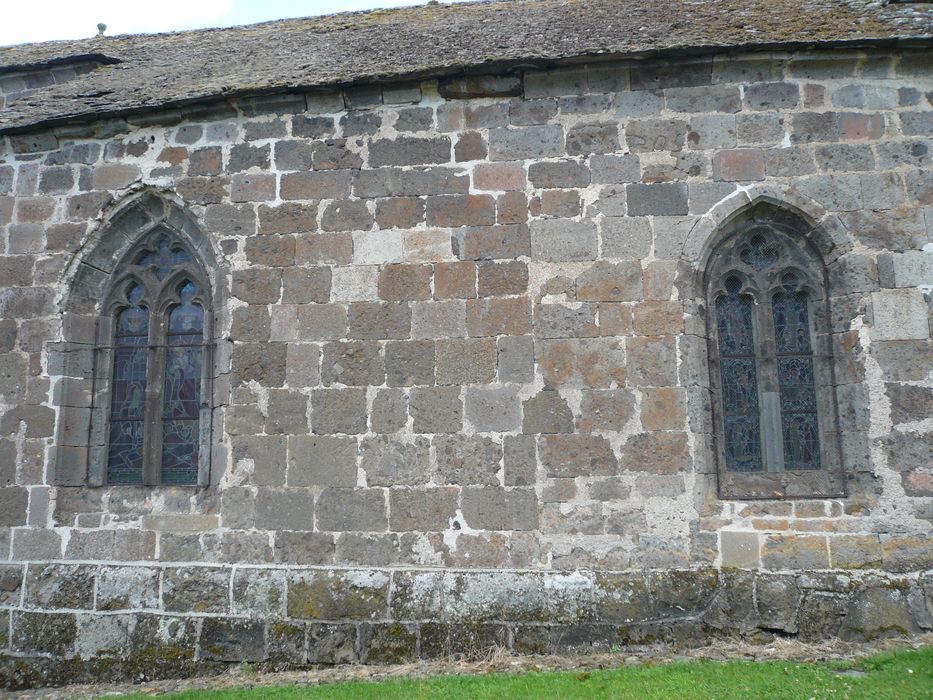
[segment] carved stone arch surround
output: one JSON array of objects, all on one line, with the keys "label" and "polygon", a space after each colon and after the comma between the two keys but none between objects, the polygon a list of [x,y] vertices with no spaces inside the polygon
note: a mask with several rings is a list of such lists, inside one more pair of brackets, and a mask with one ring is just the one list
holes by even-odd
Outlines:
[{"label": "carved stone arch surround", "polygon": [[[708,496],[723,498],[794,498],[844,496],[856,489],[857,479],[852,466],[865,460],[852,446],[861,443],[839,428],[839,416],[856,407],[848,405],[859,392],[839,391],[843,384],[854,386],[862,381],[862,360],[859,349],[844,341],[853,319],[864,312],[868,290],[850,282],[844,271],[853,254],[854,239],[836,215],[827,212],[816,202],[788,188],[756,186],[738,192],[716,205],[693,227],[684,244],[678,286],[688,311],[688,332],[683,351],[692,355],[689,359],[695,390],[688,392],[691,414],[708,418],[695,420],[697,472],[706,478]],[[833,419],[836,425],[834,476],[817,484],[789,484],[780,482],[735,486],[723,482],[712,414],[718,409],[710,358],[707,299],[707,274],[713,255],[722,242],[757,220],[775,224],[809,248],[819,257],[825,269],[823,283],[826,294],[826,340],[823,349],[831,355]]]},{"label": "carved stone arch surround", "polygon": [[206,340],[209,350],[205,355],[202,377],[211,391],[204,398],[207,410],[202,415],[202,441],[207,440],[213,465],[207,462],[199,470],[199,485],[205,486],[213,481],[210,474],[222,471],[224,450],[219,446],[220,432],[210,430],[217,412],[227,401],[224,379],[228,371],[229,357],[222,331],[228,324],[225,308],[225,291],[229,283],[224,262],[194,217],[173,194],[146,188],[129,196],[111,208],[104,216],[101,223],[78,250],[65,272],[60,303],[62,318],[62,341],[49,347],[49,372],[53,381],[53,400],[58,408],[58,422],[50,482],[62,486],[101,485],[107,452],[100,444],[99,426],[107,422],[101,415],[107,408],[109,372],[96,347],[108,345],[112,332],[112,313],[115,287],[126,282],[125,276],[112,276],[141,242],[167,233],[180,242],[199,263],[184,270],[210,291],[210,298],[201,299],[205,313]]}]

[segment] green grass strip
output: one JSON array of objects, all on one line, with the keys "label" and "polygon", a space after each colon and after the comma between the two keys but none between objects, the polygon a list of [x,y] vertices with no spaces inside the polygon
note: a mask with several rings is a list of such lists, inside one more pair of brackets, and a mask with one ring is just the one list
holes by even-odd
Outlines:
[{"label": "green grass strip", "polygon": [[421,699],[430,700],[547,698],[556,700],[565,698],[658,700],[687,699],[720,700],[762,698],[770,700],[809,700],[878,699],[921,700],[933,699],[933,646],[925,649],[898,651],[851,662],[809,663],[782,661],[755,662],[747,661],[720,662],[696,661],[630,666],[614,670],[583,672],[540,672],[437,677],[418,680],[401,679],[378,682],[353,681],[314,686],[286,686],[208,691],[189,691],[167,696],[173,700],[266,700],[320,699],[335,700],[400,700]]}]

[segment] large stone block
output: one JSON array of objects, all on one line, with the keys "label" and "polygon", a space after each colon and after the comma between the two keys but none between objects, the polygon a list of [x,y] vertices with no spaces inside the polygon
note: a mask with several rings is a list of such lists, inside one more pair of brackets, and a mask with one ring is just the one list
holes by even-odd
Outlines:
[{"label": "large stone block", "polygon": [[549,477],[607,476],[616,474],[618,469],[618,461],[607,439],[599,436],[569,434],[565,435],[544,435],[539,442],[540,459]]},{"label": "large stone block", "polygon": [[537,499],[533,489],[505,489],[498,487],[468,487],[463,490],[462,503],[462,513],[467,525],[472,529],[526,531],[535,530],[537,526]]},{"label": "large stone block", "polygon": [[410,442],[383,436],[362,440],[360,466],[365,475],[369,486],[392,486],[424,484],[430,480],[430,444],[428,438],[416,437]]},{"label": "large stone block", "polygon": [[459,485],[470,485],[479,484],[494,485],[498,483],[498,473],[501,467],[502,447],[500,443],[488,437],[483,436],[447,435],[434,437],[433,443],[436,455],[438,471],[437,480],[441,483]]},{"label": "large stone block", "polygon": [[383,531],[387,530],[386,495],[383,488],[340,488],[328,487],[321,492],[316,503],[318,529],[322,531]]},{"label": "large stone block", "polygon": [[295,571],[288,574],[288,616],[297,619],[327,621],[350,620],[359,621],[385,618],[388,612],[389,577],[385,572],[369,570],[332,571]]},{"label": "large stone block", "polygon": [[164,609],[168,611],[187,613],[197,612],[226,613],[229,608],[230,573],[229,569],[197,566],[176,568],[168,568],[163,571],[162,592],[162,601]]}]

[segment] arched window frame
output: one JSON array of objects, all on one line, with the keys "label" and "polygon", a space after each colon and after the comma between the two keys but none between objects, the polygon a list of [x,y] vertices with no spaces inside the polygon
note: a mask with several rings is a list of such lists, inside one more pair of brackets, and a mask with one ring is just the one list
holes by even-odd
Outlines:
[{"label": "arched window frame", "polygon": [[[198,254],[181,233],[160,221],[140,236],[111,273],[98,326],[94,370],[94,385],[91,419],[89,484],[93,486],[108,485],[111,396],[116,340],[116,321],[120,313],[129,307],[125,292],[136,283],[145,290],[140,303],[148,308],[147,377],[143,420],[144,434],[141,486],[162,485],[162,450],[164,391],[169,319],[172,310],[182,303],[178,290],[188,280],[197,288],[191,303],[201,306],[203,315],[199,409],[198,460],[197,479],[189,483],[171,485],[205,485],[209,483],[211,451],[212,321],[211,286]],[[156,252],[159,242],[167,238],[172,248],[183,250],[188,260],[172,266],[164,279],[159,279],[151,266],[142,266],[136,262],[143,253]]]},{"label": "arched window frame", "polygon": [[[705,267],[704,282],[714,441],[718,472],[719,495],[723,498],[760,499],[816,497],[845,496],[845,479],[842,471],[835,387],[828,271],[822,256],[805,235],[807,229],[802,220],[782,212],[776,215],[768,208],[736,219],[713,248]],[[725,450],[725,412],[717,308],[717,301],[727,293],[725,283],[731,277],[739,281],[738,295],[751,299],[754,340],[762,470],[758,471],[735,471],[728,468]],[[808,470],[785,469],[780,387],[773,309],[774,296],[779,293],[795,293],[806,292],[820,450],[820,468]],[[766,233],[778,246],[773,263],[759,270],[747,259],[742,259],[753,237]],[[794,276],[789,289],[786,281],[789,272]]]}]

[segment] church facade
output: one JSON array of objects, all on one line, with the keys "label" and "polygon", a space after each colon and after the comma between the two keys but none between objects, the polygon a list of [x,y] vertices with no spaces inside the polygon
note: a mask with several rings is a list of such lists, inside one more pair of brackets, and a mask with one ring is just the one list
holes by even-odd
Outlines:
[{"label": "church facade", "polygon": [[[471,653],[497,645],[518,653],[561,653],[659,641],[682,643],[718,636],[870,639],[933,630],[933,306],[933,15],[927,8],[848,1],[802,21],[834,24],[832,36],[775,28],[785,10],[746,19],[741,40],[707,17],[711,37],[680,37],[668,18],[635,16],[657,30],[638,45],[612,45],[614,3],[595,2],[585,22],[565,3],[549,1],[418,8],[198,33],[0,48],[0,667],[7,686],[212,671],[244,660],[279,667],[352,662],[384,663]],[[406,41],[378,48],[398,65],[331,77],[320,67],[387,31],[425,43],[447,21],[451,54],[405,63]],[[297,54],[267,76],[258,56],[255,78],[225,74],[223,60],[244,62],[271,37]],[[203,50],[204,85],[171,72],[180,41]],[[566,21],[594,31],[573,50],[556,35]],[[314,71],[298,75],[303,40],[313,43]],[[482,32],[513,31],[509,49]],[[517,4],[529,12],[510,27]]]}]

